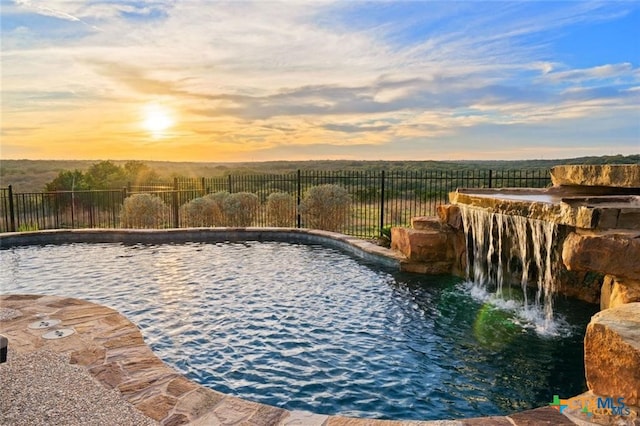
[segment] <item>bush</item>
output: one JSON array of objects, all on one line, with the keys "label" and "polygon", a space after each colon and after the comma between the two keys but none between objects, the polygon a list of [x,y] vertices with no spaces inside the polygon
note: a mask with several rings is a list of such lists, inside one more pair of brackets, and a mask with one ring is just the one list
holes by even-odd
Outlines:
[{"label": "bush", "polygon": [[351,201],[347,190],[340,186],[331,184],[326,184],[312,187],[307,191],[301,204],[301,213],[304,218],[306,227],[331,231],[339,231],[345,225],[349,212]]},{"label": "bush", "polygon": [[229,225],[224,209],[225,200],[231,195],[229,192],[224,191],[220,191],[215,193],[206,195],[207,196],[202,197],[209,202],[209,207],[210,209],[209,213],[211,216],[211,222],[212,226],[227,226]]},{"label": "bush", "polygon": [[181,207],[181,216],[183,225],[190,227],[199,227],[214,226],[215,224],[213,212],[214,204],[210,198],[200,197],[192,200]]},{"label": "bush", "polygon": [[229,194],[223,201],[223,208],[224,216],[226,220],[227,226],[240,226],[244,227],[251,226],[256,215],[259,203],[258,197],[254,194],[246,192],[240,192],[238,193]]},{"label": "bush", "polygon": [[231,194],[225,191],[221,191],[194,199],[182,207],[183,224],[187,226],[251,226],[256,215],[259,204],[258,198],[255,194],[243,192]]},{"label": "bush", "polygon": [[134,194],[124,200],[121,215],[121,226],[127,228],[159,228],[164,226],[168,217],[169,210],[165,203],[158,197],[148,194]]},{"label": "bush", "polygon": [[378,239],[378,243],[382,246],[389,248],[390,248],[391,244],[391,231],[392,225],[386,225],[380,230],[380,235]]},{"label": "bush", "polygon": [[287,193],[281,192],[276,192],[270,194],[267,198],[267,211],[269,223],[270,226],[281,227],[288,227],[295,226],[296,212],[296,202],[293,196]]}]

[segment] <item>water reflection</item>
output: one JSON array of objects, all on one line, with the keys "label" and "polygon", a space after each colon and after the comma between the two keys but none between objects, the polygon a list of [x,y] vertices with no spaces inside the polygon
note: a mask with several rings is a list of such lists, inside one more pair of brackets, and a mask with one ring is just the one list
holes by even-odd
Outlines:
[{"label": "water reflection", "polygon": [[[0,267],[9,272],[0,277],[2,291],[67,295],[105,304],[121,311],[142,329],[146,341],[162,359],[194,380],[218,390],[268,404],[323,413],[402,419],[438,419],[498,414],[547,404],[550,388],[559,394],[577,394],[583,389],[581,330],[564,338],[542,338],[526,327],[509,329],[510,315],[472,297],[460,279],[448,276],[429,277],[397,273],[360,262],[336,250],[321,247],[280,243],[222,244],[193,244],[177,245],[133,245],[106,244],[33,247],[0,250]],[[558,304],[559,311],[569,313],[567,321],[582,330],[591,313],[585,305],[569,301]],[[4,267],[13,263],[20,267]]]}]

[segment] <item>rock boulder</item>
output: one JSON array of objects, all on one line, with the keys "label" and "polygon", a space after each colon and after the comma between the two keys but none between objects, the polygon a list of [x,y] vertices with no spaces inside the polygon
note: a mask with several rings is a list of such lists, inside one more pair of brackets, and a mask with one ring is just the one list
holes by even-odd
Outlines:
[{"label": "rock boulder", "polygon": [[444,205],[437,205],[437,211],[438,217],[441,223],[446,224],[453,228],[453,229],[460,230],[463,228],[461,211],[459,206],[451,204],[446,204]]},{"label": "rock boulder", "polygon": [[640,303],[630,303],[602,311],[593,316],[587,328],[585,339],[585,368],[587,384],[590,390],[599,395],[616,398],[623,397],[625,404],[635,406],[640,405]]},{"label": "rock boulder", "polygon": [[628,303],[636,302],[640,302],[640,281],[628,279],[621,279],[611,275],[605,275],[601,291],[600,304],[601,310],[612,308]]},{"label": "rock boulder", "polygon": [[627,165],[564,165],[556,166],[551,169],[551,175],[553,186],[588,186],[611,187],[634,188],[640,188],[640,165],[636,164],[629,164]]},{"label": "rock boulder", "polygon": [[462,274],[466,267],[465,240],[463,232],[455,229],[433,217],[421,217],[412,219],[412,225],[415,229],[400,227],[391,228],[391,248],[400,252],[406,256],[407,261],[401,264],[401,268],[405,271],[429,274]]},{"label": "rock boulder", "polygon": [[452,258],[451,252],[452,248],[448,233],[442,231],[430,230],[419,230],[407,228],[392,228],[392,243],[391,248],[400,251],[411,261],[426,261],[439,262],[446,261]]},{"label": "rock boulder", "polygon": [[570,233],[563,243],[562,254],[563,261],[568,270],[600,272],[598,273],[613,275],[617,277],[635,280],[640,280],[640,239],[637,235],[605,234],[584,235],[575,233]]},{"label": "rock boulder", "polygon": [[417,230],[433,231],[440,232],[443,226],[441,222],[436,217],[426,216],[421,216],[417,217],[413,217],[411,220],[411,225],[412,229]]}]

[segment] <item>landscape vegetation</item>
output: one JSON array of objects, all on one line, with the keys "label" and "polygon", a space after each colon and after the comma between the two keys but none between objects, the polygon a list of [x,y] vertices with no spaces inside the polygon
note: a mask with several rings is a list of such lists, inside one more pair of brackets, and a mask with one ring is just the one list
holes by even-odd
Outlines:
[{"label": "landscape vegetation", "polygon": [[[117,172],[113,182],[99,182],[108,186],[93,186],[92,189],[121,188],[123,182],[131,181],[135,172],[160,181],[171,181],[175,177],[196,178],[232,175],[275,174],[293,173],[297,170],[332,171],[423,171],[506,170],[531,170],[548,169],[559,164],[619,164],[640,163],[640,154],[636,155],[621,155],[582,157],[566,159],[517,160],[511,161],[366,161],[340,160],[237,162],[181,162],[159,161],[107,161],[111,165],[123,168],[124,179]],[[101,171],[96,165],[105,162],[90,160],[12,160],[0,159],[0,186],[5,187],[11,184],[15,192],[38,192],[46,190],[47,186],[60,176],[77,171],[84,174],[92,170],[97,174]]]},{"label": "landscape vegetation", "polygon": [[593,164],[640,163],[640,154],[555,160],[438,162],[434,161],[329,161],[234,163],[189,163],[126,161],[54,161],[6,160],[2,162],[1,208],[0,229],[24,231],[58,228],[144,228],[248,226],[300,227],[335,231],[366,238],[380,238],[388,245],[391,226],[409,226],[413,217],[434,215],[438,205],[448,203],[448,194],[458,188],[543,187],[550,185],[549,169],[556,164]]}]

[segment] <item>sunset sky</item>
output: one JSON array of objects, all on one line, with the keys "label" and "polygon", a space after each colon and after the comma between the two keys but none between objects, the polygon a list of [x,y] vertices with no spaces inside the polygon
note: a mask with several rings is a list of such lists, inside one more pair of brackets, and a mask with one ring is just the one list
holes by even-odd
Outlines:
[{"label": "sunset sky", "polygon": [[469,1],[362,2],[352,1],[231,1],[1,0],[1,159],[124,159],[195,161],[248,161],[329,159],[396,160],[531,159],[640,153],[640,1],[497,2]]}]

